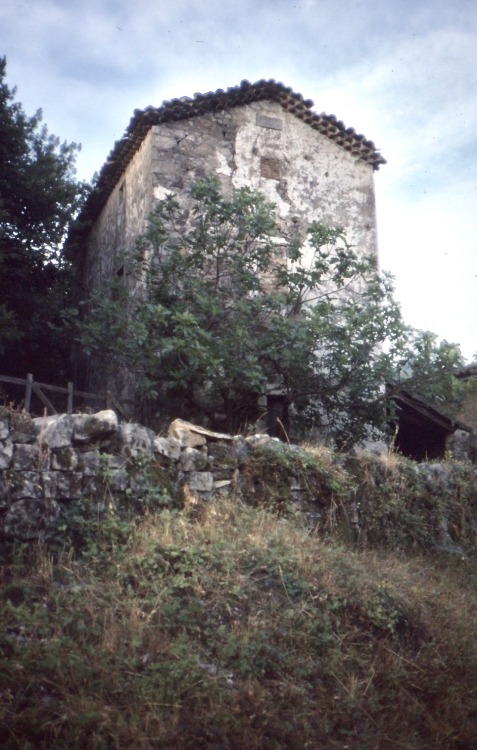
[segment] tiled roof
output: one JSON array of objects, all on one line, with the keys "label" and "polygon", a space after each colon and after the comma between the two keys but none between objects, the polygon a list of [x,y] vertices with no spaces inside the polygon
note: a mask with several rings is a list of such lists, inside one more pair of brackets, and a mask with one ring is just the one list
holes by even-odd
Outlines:
[{"label": "tiled roof", "polygon": [[341,146],[355,156],[377,169],[386,162],[373,143],[350,127],[346,128],[343,122],[337,119],[334,115],[318,114],[312,111],[313,102],[280,83],[270,80],[262,80],[253,84],[245,80],[238,86],[203,94],[197,92],[192,98],[186,97],[166,101],[158,108],[150,106],[143,110],[136,109],[123,137],[116,142],[106,162],[102,168],[96,185],[88,200],[86,210],[82,213],[92,218],[98,214],[118,180],[151,127],[162,123],[182,120],[201,115],[208,112],[218,111],[263,100],[271,100],[279,103],[283,108]]}]

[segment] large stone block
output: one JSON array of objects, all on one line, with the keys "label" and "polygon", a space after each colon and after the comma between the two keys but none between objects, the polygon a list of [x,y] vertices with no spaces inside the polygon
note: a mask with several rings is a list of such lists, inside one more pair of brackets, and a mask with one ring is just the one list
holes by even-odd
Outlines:
[{"label": "large stone block", "polygon": [[37,418],[33,419],[35,433],[38,443],[42,446],[52,449],[64,448],[70,446],[73,434],[73,416],[68,414],[63,414]]},{"label": "large stone block", "polygon": [[14,502],[12,504],[5,515],[3,523],[3,532],[5,536],[26,541],[41,538],[49,531],[53,529],[60,514],[60,507],[54,500],[50,500],[29,498],[25,498]]},{"label": "large stone block", "polygon": [[218,442],[208,444],[209,465],[212,470],[228,470],[232,471],[238,466],[238,460],[236,446],[235,442],[230,443]]},{"label": "large stone block", "polygon": [[34,471],[40,469],[40,463],[48,462],[48,457],[40,454],[40,447],[36,444],[16,444],[14,449],[13,460],[13,469],[20,470]]},{"label": "large stone block", "polygon": [[210,472],[202,472],[193,471],[184,473],[184,483],[188,486],[191,491],[204,492],[211,492],[214,486],[214,475]]},{"label": "large stone block", "polygon": [[153,451],[171,460],[176,461],[179,459],[181,452],[181,444],[179,440],[173,437],[156,437],[153,442]]},{"label": "large stone block", "polygon": [[220,433],[201,427],[180,419],[175,419],[170,425],[168,431],[168,435],[175,438],[180,441],[182,447],[195,447],[204,445],[208,442],[221,441],[234,441],[233,437],[224,433]]},{"label": "large stone block", "polygon": [[169,428],[168,435],[176,439],[182,448],[191,447],[196,447],[204,445],[207,443],[206,437],[198,431],[192,429],[194,426],[182,420],[177,419],[172,422]]},{"label": "large stone block", "polygon": [[9,486],[9,490],[12,500],[18,500],[28,498],[41,498],[43,494],[41,480],[41,476],[39,472],[31,471],[10,471],[7,481]]},{"label": "large stone block", "polygon": [[138,424],[130,423],[120,425],[117,434],[113,447],[115,450],[117,442],[117,451],[126,456],[133,456],[143,452],[150,452],[152,448],[152,444],[156,434],[151,430]]},{"label": "large stone block", "polygon": [[99,473],[101,466],[101,455],[97,449],[92,451],[88,451],[81,453],[82,468],[85,476],[91,476]]},{"label": "large stone block", "polygon": [[181,453],[178,465],[179,470],[186,472],[196,471],[200,471],[204,469],[207,463],[207,453],[193,448],[185,448]]},{"label": "large stone block", "polygon": [[35,441],[36,437],[34,421],[30,415],[24,412],[20,412],[16,411],[11,413],[10,421],[11,427],[11,440],[16,443],[31,443]]},{"label": "large stone block", "polygon": [[53,470],[66,471],[74,471],[83,466],[83,456],[71,446],[67,446],[65,447],[56,449],[52,452],[51,461],[51,467]]},{"label": "large stone block", "polygon": [[94,442],[104,440],[109,438],[117,432],[118,428],[118,418],[114,411],[110,410],[105,410],[92,415],[74,415],[73,420],[73,443],[83,443]]},{"label": "large stone block", "polygon": [[62,472],[58,471],[56,479],[56,498],[67,501],[76,500],[82,496],[82,474],[79,472]]},{"label": "large stone block", "polygon": [[13,460],[13,452],[14,448],[12,443],[9,442],[5,444],[0,443],[0,470],[8,469],[12,466]]}]

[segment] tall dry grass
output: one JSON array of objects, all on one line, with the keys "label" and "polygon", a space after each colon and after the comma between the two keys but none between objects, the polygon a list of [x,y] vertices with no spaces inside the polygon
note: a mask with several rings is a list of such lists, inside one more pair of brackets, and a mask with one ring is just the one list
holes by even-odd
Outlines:
[{"label": "tall dry grass", "polygon": [[113,545],[114,529],[77,557],[67,552],[54,561],[42,547],[31,558],[3,566],[0,602],[0,740],[2,748],[31,748],[99,750],[106,748],[241,750],[286,750],[293,748],[368,750],[470,750],[477,745],[477,649],[475,641],[477,566],[472,558],[404,557],[391,552],[357,551],[318,540],[293,519],[279,518],[266,510],[224,501],[201,505],[190,499],[184,510],[150,515],[131,531],[126,545]]}]

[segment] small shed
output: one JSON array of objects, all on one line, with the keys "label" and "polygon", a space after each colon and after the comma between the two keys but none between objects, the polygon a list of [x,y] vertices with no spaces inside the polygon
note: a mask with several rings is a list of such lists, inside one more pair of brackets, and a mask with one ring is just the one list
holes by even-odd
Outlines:
[{"label": "small shed", "polygon": [[470,438],[473,432],[472,428],[457,419],[453,419],[427,404],[423,399],[407,392],[402,392],[392,397],[395,409],[392,422],[396,429],[395,448],[401,454],[418,461],[443,458],[445,453],[451,448],[451,442],[458,432],[465,433],[465,437]]}]

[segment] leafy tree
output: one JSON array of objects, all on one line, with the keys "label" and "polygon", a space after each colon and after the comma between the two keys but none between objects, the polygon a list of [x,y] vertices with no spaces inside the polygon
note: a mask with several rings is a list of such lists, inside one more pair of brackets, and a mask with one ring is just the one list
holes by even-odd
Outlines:
[{"label": "leafy tree", "polygon": [[458,348],[445,342],[438,346],[435,336],[407,328],[394,297],[391,277],[378,273],[375,257],[361,257],[348,243],[342,230],[311,223],[305,237],[289,236],[280,228],[274,207],[259,193],[242,187],[227,200],[214,180],[203,180],[192,186],[189,206],[181,205],[173,195],[157,203],[145,232],[125,261],[125,273],[107,289],[101,288],[73,312],[82,347],[101,370],[108,366],[110,380],[127,372],[140,402],[171,416],[208,418],[210,424],[233,431],[258,418],[258,399],[279,393],[289,409],[294,428],[330,431],[341,447],[346,447],[383,426],[386,418],[386,383],[392,383],[391,395],[400,389],[419,390],[435,400],[455,397],[453,370],[461,357]]},{"label": "leafy tree", "polygon": [[437,334],[427,331],[415,330],[407,328],[407,338],[394,362],[393,380],[388,382],[388,397],[402,390],[419,397],[449,416],[454,417],[469,391],[469,384],[457,378],[456,374],[466,363],[457,344],[438,340]]},{"label": "leafy tree", "polygon": [[79,146],[61,142],[49,133],[41,121],[41,110],[30,118],[25,114],[21,104],[14,101],[16,90],[9,88],[5,81],[6,59],[0,57],[0,352],[1,360],[0,373],[22,376],[29,370],[38,378],[53,382],[64,377],[69,355],[70,341],[51,327],[60,322],[60,313],[67,303],[70,285],[69,270],[60,250],[70,220],[77,209],[85,188],[74,179],[74,165]]},{"label": "leafy tree", "polygon": [[[281,393],[297,425],[331,430],[343,445],[362,437],[368,429],[383,424],[383,385],[391,371],[392,348],[400,346],[404,331],[399,309],[393,300],[391,279],[378,274],[374,257],[360,257],[347,242],[343,231],[312,223],[305,238],[290,238],[280,231],[274,209],[264,196],[247,188],[238,189],[229,200],[222,196],[215,181],[206,179],[192,186],[189,222],[184,222],[184,209],[172,195],[157,203],[145,233],[125,263],[126,272],[108,291],[101,289],[83,305],[84,314],[77,327],[84,351],[109,363],[111,377],[119,371],[132,373],[142,402],[154,400],[176,417],[181,404],[185,415],[208,416],[211,424],[217,424],[217,414],[222,412],[227,430],[234,430],[257,417],[257,398]],[[386,352],[379,346],[386,338],[390,343]]]}]

